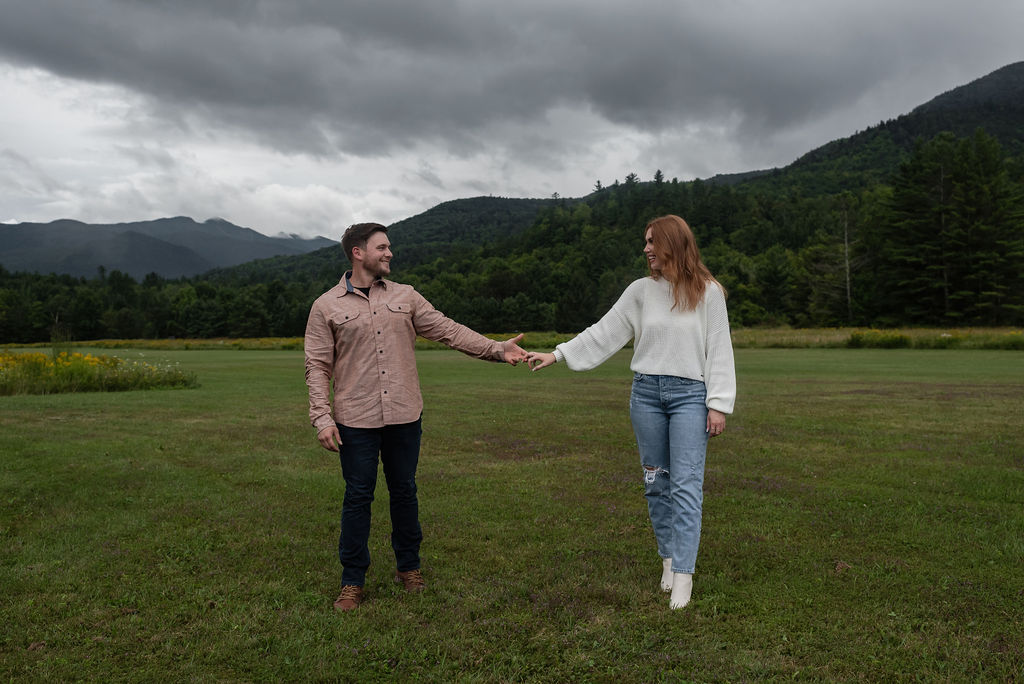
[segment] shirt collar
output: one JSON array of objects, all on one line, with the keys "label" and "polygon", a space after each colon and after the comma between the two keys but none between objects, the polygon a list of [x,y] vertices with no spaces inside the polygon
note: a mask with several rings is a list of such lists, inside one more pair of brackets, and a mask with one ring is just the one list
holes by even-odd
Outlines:
[{"label": "shirt collar", "polygon": [[[340,284],[344,284],[346,293],[353,293],[355,289],[350,280],[352,273],[351,269],[350,271],[346,271]],[[381,278],[378,278],[371,283],[371,288],[374,283],[380,283],[383,288],[387,289],[387,281]]]}]

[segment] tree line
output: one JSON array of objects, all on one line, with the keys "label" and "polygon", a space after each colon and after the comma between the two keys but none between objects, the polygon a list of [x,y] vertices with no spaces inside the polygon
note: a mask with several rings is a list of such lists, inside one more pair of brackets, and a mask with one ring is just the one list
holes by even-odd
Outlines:
[{"label": "tree line", "polygon": [[100,339],[252,337],[301,335],[314,294],[309,283],[286,283],[279,280],[242,286],[212,283],[200,278],[167,280],[150,273],[140,283],[121,271],[100,272],[93,278],[77,278],[65,275],[12,274],[0,267],[0,342],[39,342],[54,338],[81,340]]},{"label": "tree line", "polygon": [[[681,214],[693,227],[707,264],[727,289],[733,325],[858,326],[965,326],[1024,325],[1024,174],[1020,160],[1006,155],[997,140],[981,130],[964,139],[945,132],[918,144],[886,181],[839,193],[809,194],[802,185],[785,188],[775,176],[769,184],[666,180],[660,171],[643,183],[634,172],[582,199],[546,203],[527,230],[480,244],[458,238],[438,258],[402,269],[402,242],[395,241],[394,279],[415,285],[437,308],[459,321],[484,331],[540,330],[579,331],[603,314],[630,281],[647,272],[641,252],[643,227],[649,218],[668,213]],[[0,268],[0,342],[46,341],[59,329],[72,339],[191,337],[301,336],[312,300],[337,282],[347,264],[338,247],[319,253],[312,269],[262,269],[259,262],[194,278],[164,279],[152,274],[139,282],[118,271],[101,271],[91,278],[15,273]]]}]

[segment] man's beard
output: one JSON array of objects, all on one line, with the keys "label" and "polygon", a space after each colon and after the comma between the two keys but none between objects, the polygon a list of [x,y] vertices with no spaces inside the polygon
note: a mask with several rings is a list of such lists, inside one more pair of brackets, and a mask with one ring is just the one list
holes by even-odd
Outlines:
[{"label": "man's beard", "polygon": [[389,262],[383,262],[379,261],[375,263],[373,268],[369,270],[370,274],[376,279],[380,279],[389,274],[390,272],[390,267]]}]

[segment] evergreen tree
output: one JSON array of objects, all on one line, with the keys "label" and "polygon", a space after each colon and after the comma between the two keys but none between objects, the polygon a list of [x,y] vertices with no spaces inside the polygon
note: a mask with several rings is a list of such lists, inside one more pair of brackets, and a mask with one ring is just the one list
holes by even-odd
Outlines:
[{"label": "evergreen tree", "polygon": [[909,322],[924,324],[950,322],[955,316],[950,305],[951,277],[960,239],[954,219],[952,202],[954,169],[955,139],[952,134],[944,133],[926,143],[917,143],[910,159],[902,165],[896,178],[890,207],[891,219],[887,249],[888,259],[887,288],[890,300]]},{"label": "evergreen tree", "polygon": [[961,141],[957,149],[957,176],[953,185],[952,200],[957,241],[955,245],[963,256],[955,262],[950,307],[960,313],[965,321],[975,324],[1004,325],[1020,321],[1024,299],[1024,281],[1021,274],[1024,261],[1024,230],[1021,226],[1023,217],[1020,189],[1011,183],[1000,145],[996,140],[979,130],[972,138]]},{"label": "evergreen tree", "polygon": [[892,301],[901,308],[891,313],[910,322],[925,324],[1011,324],[1020,320],[1024,301],[1021,274],[1024,252],[1021,224],[1023,214],[1020,187],[1011,182],[1000,146],[995,139],[979,130],[972,138],[957,141],[950,133],[943,133],[932,140],[918,145],[895,179],[890,206],[891,216],[885,253],[888,261],[888,288]]}]

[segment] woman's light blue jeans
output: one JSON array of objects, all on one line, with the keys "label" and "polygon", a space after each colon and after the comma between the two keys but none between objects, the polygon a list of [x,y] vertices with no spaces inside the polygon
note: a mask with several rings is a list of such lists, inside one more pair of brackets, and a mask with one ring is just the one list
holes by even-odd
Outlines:
[{"label": "woman's light blue jeans", "polygon": [[672,558],[671,570],[678,573],[694,573],[700,538],[705,460],[708,437],[706,430],[707,414],[705,384],[700,381],[672,376],[647,375],[636,373],[633,381],[630,402],[630,413],[640,455],[649,513],[661,558]]}]

